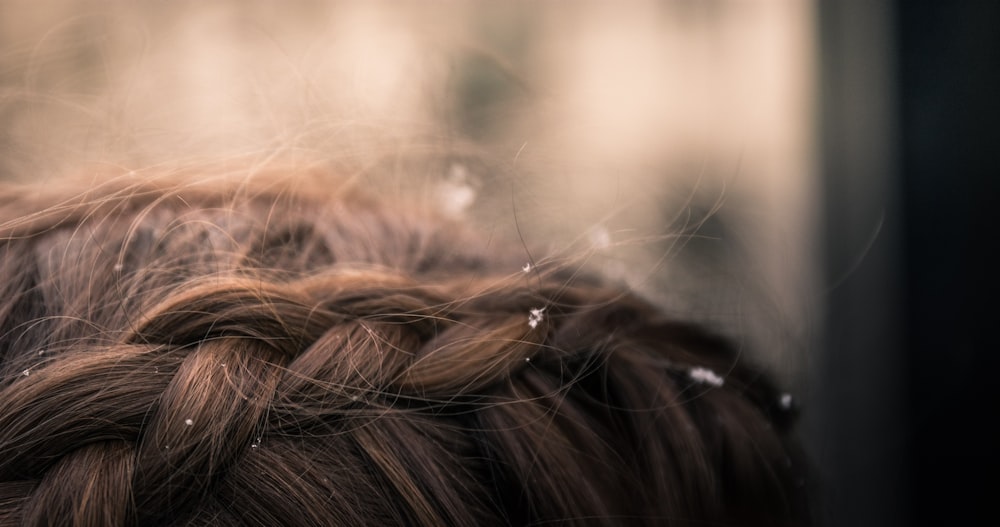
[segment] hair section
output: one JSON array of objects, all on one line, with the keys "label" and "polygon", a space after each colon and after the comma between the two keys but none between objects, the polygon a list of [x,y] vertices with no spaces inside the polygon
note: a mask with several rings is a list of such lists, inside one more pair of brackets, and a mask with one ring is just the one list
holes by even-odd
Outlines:
[{"label": "hair section", "polygon": [[506,247],[417,208],[378,201],[322,177],[259,178],[235,181],[120,177],[92,188],[67,184],[57,191],[20,187],[0,191],[0,513],[0,524],[43,525],[804,525],[806,519],[803,465],[789,436],[790,402],[723,341],[683,321],[667,319],[645,302],[570,265],[544,260],[523,268],[523,249]]}]

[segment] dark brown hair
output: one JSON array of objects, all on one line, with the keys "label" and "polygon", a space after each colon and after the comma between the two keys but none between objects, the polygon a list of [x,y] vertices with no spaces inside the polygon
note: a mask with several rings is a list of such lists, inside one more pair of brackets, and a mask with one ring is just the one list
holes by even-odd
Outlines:
[{"label": "dark brown hair", "polygon": [[554,260],[522,268],[525,255],[417,208],[379,202],[322,177],[261,177],[234,182],[189,178],[162,180],[124,176],[90,187],[0,189],[0,525],[804,525],[806,518],[802,465],[789,439],[789,400],[736,356],[727,342],[683,321],[668,319],[638,297]]}]

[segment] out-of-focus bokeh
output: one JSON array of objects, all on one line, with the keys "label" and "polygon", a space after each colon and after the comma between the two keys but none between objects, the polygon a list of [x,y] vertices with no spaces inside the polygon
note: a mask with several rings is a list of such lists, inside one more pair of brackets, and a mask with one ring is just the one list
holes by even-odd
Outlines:
[{"label": "out-of-focus bokeh", "polygon": [[814,44],[813,7],[809,1],[461,2],[186,1],[24,0],[0,4],[0,179],[33,180],[109,166],[137,172],[230,159],[232,170],[275,162],[319,162],[365,180],[378,192],[416,193],[454,214],[465,214],[500,236],[522,236],[529,245],[593,249],[593,262],[614,278],[626,281],[678,315],[704,321],[740,338],[791,383],[804,366],[816,327],[815,280]]}]

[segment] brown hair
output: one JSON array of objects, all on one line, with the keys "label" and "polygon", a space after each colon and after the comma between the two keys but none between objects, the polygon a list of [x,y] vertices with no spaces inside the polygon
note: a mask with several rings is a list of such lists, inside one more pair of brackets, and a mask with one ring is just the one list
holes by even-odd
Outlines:
[{"label": "brown hair", "polygon": [[320,177],[229,182],[124,177],[89,188],[6,188],[0,196],[0,524],[47,525],[804,525],[806,518],[802,465],[789,439],[789,403],[764,376],[739,361],[729,344],[686,322],[668,319],[636,296],[554,260],[521,270],[524,256],[428,212],[377,201]]}]

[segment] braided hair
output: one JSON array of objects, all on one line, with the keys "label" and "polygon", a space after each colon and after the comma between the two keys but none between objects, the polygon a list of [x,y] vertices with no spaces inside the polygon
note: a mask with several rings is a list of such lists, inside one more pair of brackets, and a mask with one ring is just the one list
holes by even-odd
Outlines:
[{"label": "braided hair", "polygon": [[744,363],[727,342],[685,321],[670,319],[637,296],[554,259],[522,267],[518,252],[416,206],[381,201],[328,178],[301,176],[244,179],[119,177],[94,186],[7,187],[0,191],[0,525],[426,525],[805,525],[807,520],[802,461],[791,437],[790,402],[760,373]]}]

